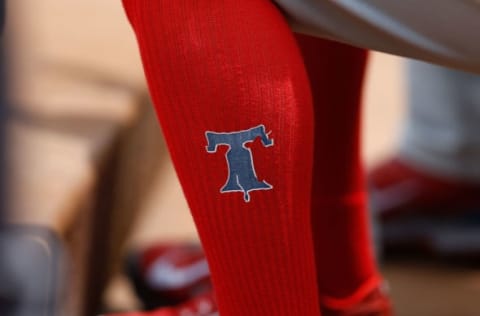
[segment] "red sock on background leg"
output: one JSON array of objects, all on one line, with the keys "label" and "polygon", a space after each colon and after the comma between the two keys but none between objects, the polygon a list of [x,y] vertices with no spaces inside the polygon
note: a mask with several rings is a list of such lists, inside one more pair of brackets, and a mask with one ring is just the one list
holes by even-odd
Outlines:
[{"label": "red sock on background leg", "polygon": [[320,316],[318,300],[310,216],[310,197],[313,150],[313,119],[311,95],[307,75],[295,39],[279,12],[269,1],[259,0],[238,1],[186,0],[166,1],[124,0],[124,5],[137,36],[150,90],[172,158],[198,230],[208,259],[221,316]]},{"label": "red sock on background leg", "polygon": [[320,289],[321,300],[330,304],[343,305],[350,305],[360,300],[379,284],[380,280],[373,253],[370,235],[369,216],[366,207],[366,196],[360,152],[360,130],[361,92],[367,54],[365,50],[329,41],[298,35],[297,39],[301,49],[310,79],[314,103],[315,121],[315,135],[314,166],[312,192],[312,218],[316,253],[318,281]]}]

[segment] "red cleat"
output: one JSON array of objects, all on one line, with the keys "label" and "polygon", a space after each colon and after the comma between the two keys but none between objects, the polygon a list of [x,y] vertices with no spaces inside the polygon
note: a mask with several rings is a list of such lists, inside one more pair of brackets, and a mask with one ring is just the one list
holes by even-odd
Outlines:
[{"label": "red cleat", "polygon": [[[342,307],[328,308],[324,306],[322,308],[322,316],[393,316],[392,307],[390,301],[384,292],[378,289],[376,289],[362,300],[358,303],[350,307]],[[174,308],[163,308],[147,312],[135,312],[116,314],[109,314],[103,316],[220,316],[218,312],[215,300],[212,293],[208,293],[193,299],[186,303]]]},{"label": "red cleat", "polygon": [[130,255],[127,266],[127,273],[133,283],[138,296],[143,302],[147,309],[157,308],[163,306],[173,306],[189,300],[201,294],[211,291],[210,275],[207,262],[204,254],[200,246],[195,244],[157,244],[136,254]]},{"label": "red cleat", "polygon": [[103,316],[218,316],[217,305],[212,291],[205,294],[198,296],[185,303],[175,307],[168,307],[150,311],[148,312],[135,312],[115,314],[109,314]]},{"label": "red cleat", "polygon": [[399,159],[393,159],[376,167],[369,175],[369,184],[371,208],[379,220],[381,225],[383,246],[387,249],[425,249],[437,255],[446,256],[480,256],[480,184],[437,176],[417,168]]}]

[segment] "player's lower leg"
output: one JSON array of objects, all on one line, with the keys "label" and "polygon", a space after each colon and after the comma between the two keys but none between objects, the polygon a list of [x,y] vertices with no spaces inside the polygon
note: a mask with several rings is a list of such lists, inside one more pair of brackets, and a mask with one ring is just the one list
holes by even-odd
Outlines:
[{"label": "player's lower leg", "polygon": [[126,10],[137,36],[150,89],[171,155],[207,255],[221,316],[293,316],[320,316],[319,310],[310,216],[310,198],[313,139],[312,103],[308,80],[297,44],[281,14],[271,2],[263,0],[236,1],[188,0],[167,1],[123,0]]},{"label": "player's lower leg", "polygon": [[316,252],[316,260],[320,298],[326,309],[347,309],[359,304],[380,287],[381,279],[375,263],[370,236],[363,171],[360,155],[360,103],[363,78],[367,56],[364,50],[337,43],[305,36],[298,35],[297,39],[301,48],[312,86],[315,116],[315,146],[312,197],[312,218]]}]

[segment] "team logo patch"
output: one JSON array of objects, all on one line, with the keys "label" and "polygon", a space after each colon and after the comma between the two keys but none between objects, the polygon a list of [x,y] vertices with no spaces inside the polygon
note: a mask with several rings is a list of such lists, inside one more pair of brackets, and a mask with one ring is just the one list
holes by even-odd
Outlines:
[{"label": "team logo patch", "polygon": [[274,187],[265,181],[259,181],[255,171],[252,152],[250,148],[244,147],[247,143],[252,142],[260,136],[262,144],[266,147],[273,146],[274,142],[266,133],[264,125],[261,125],[245,130],[233,132],[216,132],[208,131],[205,133],[208,144],[206,149],[208,153],[217,153],[217,146],[224,145],[230,147],[225,155],[228,168],[228,178],[225,184],[220,190],[221,193],[236,192],[243,192],[244,199],[245,203],[250,201],[250,192],[257,190],[269,190]]}]

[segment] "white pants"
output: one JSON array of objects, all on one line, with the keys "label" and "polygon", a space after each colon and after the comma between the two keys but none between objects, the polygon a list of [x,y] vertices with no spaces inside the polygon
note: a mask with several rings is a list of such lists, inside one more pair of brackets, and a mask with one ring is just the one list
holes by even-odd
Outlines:
[{"label": "white pants", "polygon": [[308,34],[331,39],[357,46],[398,55],[415,58],[470,71],[480,73],[480,0],[437,0],[433,1],[411,0],[338,0],[334,1],[320,0],[273,0],[281,8],[295,31]]},{"label": "white pants", "polygon": [[409,107],[403,135],[400,147],[400,155],[413,164],[437,174],[460,179],[480,182],[480,76],[416,61],[410,61],[409,66]]}]

